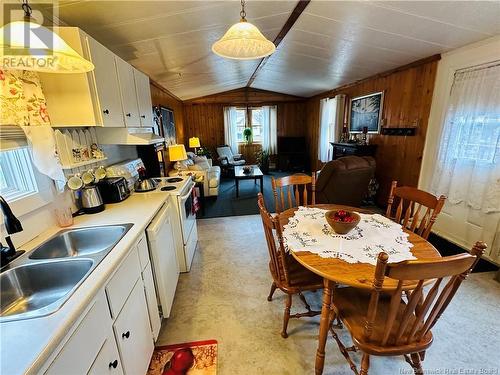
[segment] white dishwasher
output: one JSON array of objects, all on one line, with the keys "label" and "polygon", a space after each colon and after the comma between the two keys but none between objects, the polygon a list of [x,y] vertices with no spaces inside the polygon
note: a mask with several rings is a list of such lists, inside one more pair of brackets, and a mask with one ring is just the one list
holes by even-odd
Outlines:
[{"label": "white dishwasher", "polygon": [[176,252],[174,245],[171,213],[173,209],[169,200],[159,211],[146,230],[155,283],[157,295],[161,306],[161,311],[164,318],[169,318],[172,305],[180,272]]}]

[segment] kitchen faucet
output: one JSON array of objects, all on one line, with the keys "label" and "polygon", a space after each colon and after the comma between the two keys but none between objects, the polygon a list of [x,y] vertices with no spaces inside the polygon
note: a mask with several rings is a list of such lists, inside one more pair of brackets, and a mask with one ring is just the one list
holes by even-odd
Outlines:
[{"label": "kitchen faucet", "polygon": [[[4,198],[0,196],[0,207],[2,211],[4,218],[4,225],[6,230],[9,235],[20,232],[23,230],[21,223],[13,213],[10,207]],[[11,236],[6,236],[5,240],[8,246],[6,247],[0,243],[0,268],[3,267],[21,255],[26,251],[22,250],[16,250],[16,249],[10,237]]]}]

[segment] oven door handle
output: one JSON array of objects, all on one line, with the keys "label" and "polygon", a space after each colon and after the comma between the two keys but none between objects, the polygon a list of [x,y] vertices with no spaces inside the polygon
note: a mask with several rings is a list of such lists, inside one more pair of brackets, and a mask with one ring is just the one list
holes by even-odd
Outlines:
[{"label": "oven door handle", "polygon": [[183,201],[185,201],[190,196],[195,185],[194,182],[191,187],[188,192],[188,193],[184,194],[186,195],[180,196],[180,200]]}]

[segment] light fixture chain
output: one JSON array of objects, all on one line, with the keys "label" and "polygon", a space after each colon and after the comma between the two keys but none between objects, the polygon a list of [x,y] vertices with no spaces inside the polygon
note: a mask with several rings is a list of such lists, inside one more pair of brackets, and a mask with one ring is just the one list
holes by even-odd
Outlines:
[{"label": "light fixture chain", "polygon": [[242,10],[240,11],[240,15],[242,19],[245,19],[246,15],[245,8],[245,0],[241,0],[241,4]]},{"label": "light fixture chain", "polygon": [[31,17],[32,12],[32,8],[31,7],[28,3],[28,0],[22,0],[22,9],[23,9],[25,13],[25,17]]}]

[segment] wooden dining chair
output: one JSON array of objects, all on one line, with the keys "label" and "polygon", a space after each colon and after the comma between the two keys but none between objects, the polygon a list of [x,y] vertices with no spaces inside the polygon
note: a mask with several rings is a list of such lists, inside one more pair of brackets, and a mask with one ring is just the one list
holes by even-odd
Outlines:
[{"label": "wooden dining chair", "polygon": [[[301,205],[315,204],[315,193],[316,173],[313,173],[311,177],[305,174],[296,174],[276,179],[272,176],[272,187],[275,203],[275,208],[277,213],[283,212],[287,209]],[[309,203],[308,196],[308,184],[311,188],[311,198]]]},{"label": "wooden dining chair", "polygon": [[431,229],[445,202],[446,197],[442,195],[438,198],[431,194],[413,187],[409,187],[405,186],[401,187],[397,187],[397,181],[393,181],[391,186],[386,213],[386,217],[400,224],[404,227],[416,233],[425,239],[429,236]]},{"label": "wooden dining chair", "polygon": [[[487,246],[482,242],[477,242],[469,254],[463,254],[446,257],[436,260],[411,260],[387,264],[388,255],[383,252],[379,254],[376,267],[374,280],[371,290],[362,290],[354,288],[338,288],[334,289],[332,319],[338,318],[350,332],[354,345],[348,348],[344,346],[332,326],[330,330],[340,349],[354,373],[358,374],[358,370],[349,355],[349,351],[362,351],[361,369],[359,374],[368,375],[370,356],[394,356],[403,355],[405,359],[412,367],[417,375],[423,374],[421,363],[424,359],[426,351],[434,341],[431,330],[450,303],[461,283],[476,265]],[[384,289],[384,281],[385,277],[397,280],[397,289],[388,290]],[[416,286],[406,301],[404,297],[404,289],[410,285]],[[429,288],[423,286],[428,280],[433,280]]]},{"label": "wooden dining chair", "polygon": [[[258,204],[262,220],[270,258],[269,266],[273,281],[270,293],[268,297],[268,301],[272,301],[272,297],[277,287],[286,294],[283,327],[281,335],[284,339],[288,337],[287,331],[288,323],[290,318],[312,317],[320,314],[322,311],[313,311],[303,295],[303,291],[315,291],[323,288],[323,281],[321,277],[313,273],[302,266],[289,254],[285,250],[283,240],[281,225],[279,221],[279,215],[273,216],[267,211],[264,202],[263,196],[260,192],[258,195]],[[307,311],[302,313],[290,314],[290,310],[292,305],[292,296],[297,294],[306,307]]]}]

